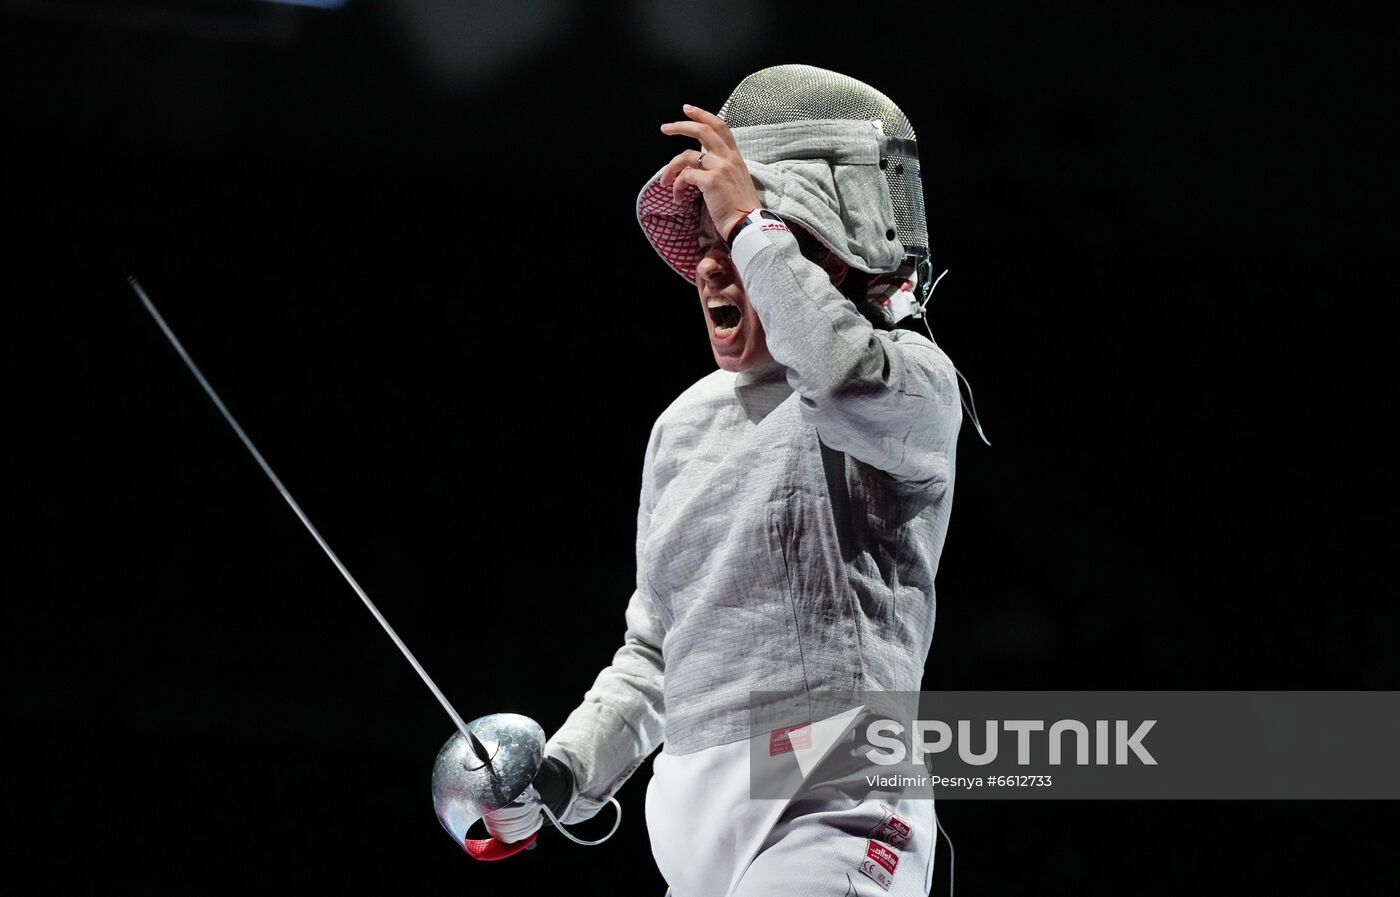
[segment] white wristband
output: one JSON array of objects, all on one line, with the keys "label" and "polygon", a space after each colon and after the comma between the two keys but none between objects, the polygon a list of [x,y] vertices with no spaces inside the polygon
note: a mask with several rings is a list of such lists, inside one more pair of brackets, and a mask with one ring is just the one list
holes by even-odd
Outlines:
[{"label": "white wristband", "polygon": [[788,226],[773,212],[761,208],[751,211],[745,220],[749,223],[741,227],[736,225],[738,232],[730,248],[730,256],[742,279],[749,261],[766,246],[772,244],[768,234],[774,231],[790,232]]}]

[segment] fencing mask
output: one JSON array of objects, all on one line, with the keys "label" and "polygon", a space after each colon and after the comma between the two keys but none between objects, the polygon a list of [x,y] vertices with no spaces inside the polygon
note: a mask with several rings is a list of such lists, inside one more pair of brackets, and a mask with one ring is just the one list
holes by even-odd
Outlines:
[{"label": "fencing mask", "polygon": [[[763,69],[743,79],[717,113],[729,125],[766,208],[802,226],[850,266],[872,275],[867,296],[891,324],[922,312],[932,287],[930,254],[915,132],[906,115],[886,95],[849,76],[806,65],[782,65]],[[637,218],[653,247],[680,274],[693,283],[699,256],[697,235],[701,210],[700,194],[692,188],[679,203],[659,184],[659,171],[638,194]]]}]

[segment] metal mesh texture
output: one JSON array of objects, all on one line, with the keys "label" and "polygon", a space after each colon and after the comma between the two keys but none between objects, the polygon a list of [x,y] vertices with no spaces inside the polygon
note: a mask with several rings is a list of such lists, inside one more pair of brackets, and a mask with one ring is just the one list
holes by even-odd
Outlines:
[{"label": "metal mesh texture", "polygon": [[929,249],[923,193],[913,127],[906,116],[887,96],[857,79],[824,69],[796,64],[765,68],[743,79],[717,113],[731,128],[819,119],[880,120],[885,137],[891,139],[882,161],[895,213],[897,234],[907,253],[926,259]]}]

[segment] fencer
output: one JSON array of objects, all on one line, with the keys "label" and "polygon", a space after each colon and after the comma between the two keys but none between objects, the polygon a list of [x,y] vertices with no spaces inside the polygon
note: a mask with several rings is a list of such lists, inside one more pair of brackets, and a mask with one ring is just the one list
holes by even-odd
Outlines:
[{"label": "fencer", "polygon": [[[659,745],[644,807],[653,856],[674,897],[929,893],[936,824],[932,802],[853,797],[777,802],[749,797],[749,700],[752,691],[884,690],[918,692],[935,622],[934,580],[949,520],[962,409],[953,363],[934,341],[908,327],[928,302],[932,269],[915,133],[891,99],[856,79],[804,65],[762,69],[742,81],[716,115],[690,105],[661,131],[692,142],[648,180],[637,198],[637,221],[662,260],[693,285],[717,368],[684,391],[655,421],[644,456],[636,534],[637,585],[625,607],[623,643],[549,742],[536,788],[564,824],[590,819]],[[538,800],[488,813],[485,827],[502,843],[525,839],[542,825]]]}]

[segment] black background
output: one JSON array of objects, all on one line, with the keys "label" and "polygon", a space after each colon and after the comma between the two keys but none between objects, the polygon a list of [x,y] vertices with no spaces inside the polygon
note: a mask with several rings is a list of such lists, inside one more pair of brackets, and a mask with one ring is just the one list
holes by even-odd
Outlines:
[{"label": "black background", "polygon": [[[932,320],[939,341],[972,380],[991,449],[965,425],[926,689],[1395,689],[1391,339],[1382,325],[1395,237],[1388,28],[1332,8],[1261,15],[1213,7],[845,5],[715,3],[698,60],[643,31],[639,4],[561,3],[566,23],[474,82],[433,77],[404,27],[375,3],[303,16],[254,4],[185,4],[207,17],[94,17],[90,3],[0,5],[0,83],[8,253],[0,334],[7,394],[3,627],[8,661],[4,783],[13,861],[55,891],[122,881],[147,892],[271,889],[424,893],[599,892],[661,895],[642,820],[646,771],[623,788],[624,825],[608,845],[582,849],[548,832],[540,849],[502,864],[475,864],[452,849],[427,800],[430,763],[452,725],[229,432],[124,284],[137,274],[288,486],[465,717],[516,709],[555,729],[621,641],[642,453],[652,420],[679,391],[713,367],[692,291],[655,257],[632,217],[636,189],[685,142],[658,133],[686,101],[715,110],[741,76],[764,65],[798,61],[842,70],[890,93],[918,127],[933,244],[943,268]],[[1400,882],[1390,855],[1400,811],[1391,802],[959,802],[944,805],[963,893],[1300,893]]]}]

